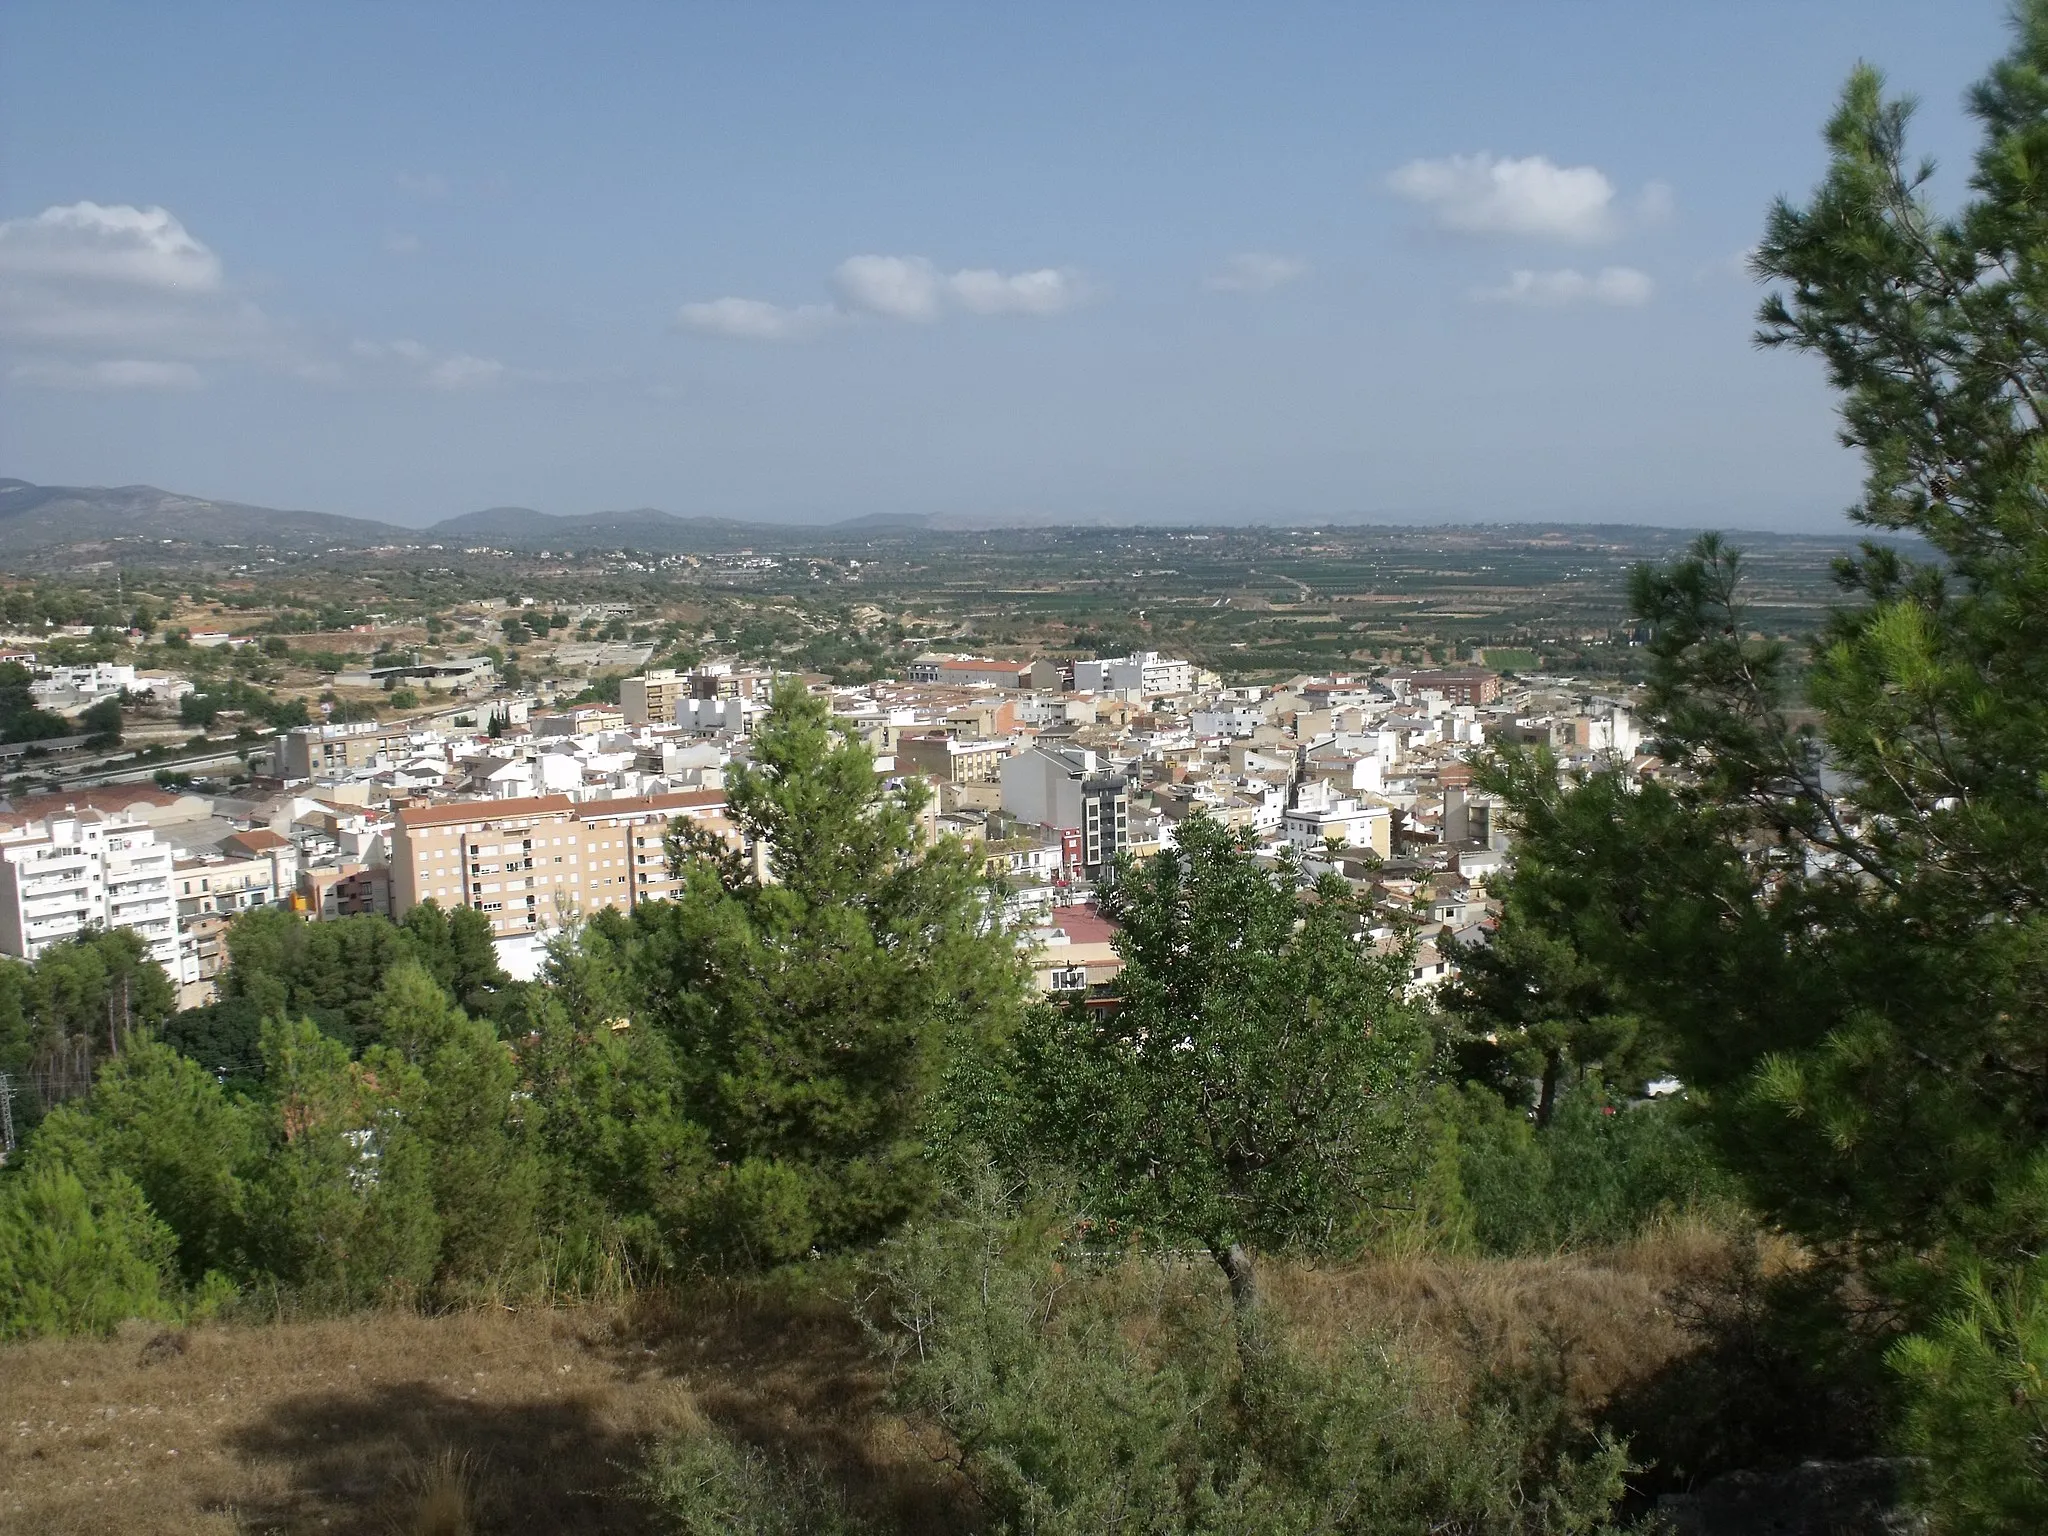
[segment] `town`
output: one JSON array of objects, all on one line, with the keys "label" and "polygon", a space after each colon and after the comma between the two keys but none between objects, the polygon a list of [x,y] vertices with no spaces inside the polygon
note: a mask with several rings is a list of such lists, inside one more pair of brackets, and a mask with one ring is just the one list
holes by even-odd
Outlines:
[{"label": "town", "polygon": [[[1142,859],[1173,843],[1175,825],[1195,811],[1253,833],[1274,859],[1288,851],[1310,877],[1330,868],[1372,895],[1388,916],[1374,942],[1409,947],[1418,992],[1446,976],[1438,934],[1480,942],[1492,915],[1485,880],[1502,865],[1510,833],[1489,796],[1472,788],[1467,758],[1489,740],[1542,743],[1580,766],[1611,763],[1654,774],[1625,697],[1551,676],[1508,679],[1482,665],[1404,667],[1237,687],[1184,660],[1147,653],[1056,662],[919,653],[898,679],[844,687],[803,676],[892,784],[922,780],[925,834],[973,843],[1001,892],[1002,917],[1031,948],[1039,991],[1107,993],[1120,966],[1094,898],[1121,855]],[[561,704],[497,690],[489,659],[391,669],[448,702],[406,720],[301,724],[246,749],[247,769],[233,785],[132,783],[16,794],[0,834],[0,951],[29,960],[96,927],[133,929],[178,982],[181,1007],[212,1000],[228,923],[248,910],[278,906],[315,921],[365,912],[399,918],[424,901],[485,913],[512,975],[533,975],[547,937],[600,906],[626,910],[674,891],[665,834],[678,816],[724,830],[722,778],[768,707],[775,673],[728,662],[641,671],[618,679],[616,703]],[[189,696],[191,682],[102,663],[52,670],[29,685],[43,707],[82,713],[122,693]]]}]

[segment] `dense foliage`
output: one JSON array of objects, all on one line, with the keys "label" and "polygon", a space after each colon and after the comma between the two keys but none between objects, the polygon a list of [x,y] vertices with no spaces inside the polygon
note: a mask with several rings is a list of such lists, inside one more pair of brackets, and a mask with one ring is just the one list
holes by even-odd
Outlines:
[{"label": "dense foliage", "polygon": [[1251,838],[1197,814],[1182,822],[1176,846],[1119,879],[1106,905],[1122,922],[1118,1008],[1045,1013],[1020,1044],[1018,1077],[1041,1159],[1072,1163],[1081,1172],[1087,1209],[1209,1252],[1242,1298],[1252,1292],[1254,1251],[1340,1251],[1356,1243],[1375,1210],[1408,1202],[1415,1178],[1428,1039],[1401,997],[1407,957],[1377,954],[1362,941],[1367,915],[1341,876],[1326,875],[1307,889],[1291,860],[1269,873],[1250,856]]},{"label": "dense foliage", "polygon": [[76,734],[75,727],[61,716],[40,708],[30,690],[33,674],[22,663],[0,661],[0,740],[9,743],[33,742]]},{"label": "dense foliage", "polygon": [[1875,539],[1839,573],[1851,596],[1807,657],[1803,688],[1819,726],[1795,726],[1792,656],[1757,636],[1744,606],[1740,554],[1711,536],[1676,565],[1637,573],[1632,600],[1650,635],[1649,704],[1670,778],[1639,786],[1612,772],[1564,783],[1541,756],[1504,755],[1490,776],[1523,823],[1516,880],[1521,922],[1661,1041],[1701,1107],[1703,1126],[1755,1209],[1801,1239],[1841,1277],[1836,1329],[1894,1347],[1907,1441],[1927,1455],[1928,1491],[1945,1530],[2031,1529],[2047,1473],[2035,1404],[2043,1278],[2036,1259],[2048,1237],[2048,1077],[2039,1066],[2048,992],[2048,293],[2048,4],[2019,8],[2014,49],[1970,96],[1983,133],[1966,206],[1944,218],[1924,201],[1928,170],[1907,160],[1908,105],[1887,98],[1874,70],[1856,72],[1828,129],[1830,172],[1809,203],[1776,207],[1754,265],[1776,287],[1762,310],[1762,342],[1818,355],[1842,397],[1843,434],[1868,467],[1859,521],[1923,538],[1933,558]]}]

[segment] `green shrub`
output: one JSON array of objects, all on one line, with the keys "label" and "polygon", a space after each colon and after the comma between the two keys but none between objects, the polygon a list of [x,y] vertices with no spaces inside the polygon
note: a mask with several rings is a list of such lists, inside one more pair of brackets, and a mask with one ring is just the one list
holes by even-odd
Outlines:
[{"label": "green shrub", "polygon": [[1624,1451],[1573,1423],[1556,1376],[1490,1374],[1449,1389],[1384,1340],[1365,1340],[1331,1359],[1298,1348],[1263,1310],[1247,1317],[1207,1267],[1134,1254],[1093,1262],[1067,1240],[1068,1226],[1051,1211],[1019,1211],[984,1177],[954,1209],[886,1245],[873,1268],[869,1327],[892,1367],[898,1406],[943,1428],[958,1448],[958,1466],[999,1529],[1040,1533],[1225,1531],[1394,1533],[1461,1529],[1510,1536],[1603,1530],[1629,1470]]},{"label": "green shrub", "polygon": [[0,1182],[0,1337],[109,1331],[126,1318],[169,1316],[162,1277],[175,1249],[171,1233],[150,1212],[139,1188],[124,1176],[110,1175],[90,1192],[75,1174],[61,1167],[41,1167]]},{"label": "green shrub", "polygon": [[1734,1210],[1737,1191],[1701,1136],[1685,1120],[1685,1106],[1672,1100],[1614,1106],[1594,1083],[1566,1095],[1549,1126],[1539,1130],[1522,1113],[1480,1088],[1446,1099],[1444,1108],[1457,1138],[1458,1175],[1473,1237],[1483,1252],[1512,1255],[1628,1240],[1660,1216]]},{"label": "green shrub", "polygon": [[1962,1283],[1959,1306],[1929,1332],[1901,1340],[1890,1357],[1908,1392],[1902,1438],[1921,1460],[1920,1493],[1944,1536],[1996,1536],[2004,1532],[2048,1530],[2048,1262],[2038,1261],[2002,1286],[1973,1274]]},{"label": "green shrub", "polygon": [[798,1258],[810,1250],[818,1229],[810,1207],[808,1183],[801,1171],[768,1159],[749,1158],[710,1177],[691,1206],[693,1244],[706,1254],[720,1257],[748,1269],[761,1269]]},{"label": "green shrub", "polygon": [[675,1536],[854,1536],[870,1528],[855,1518],[841,1497],[808,1462],[779,1458],[709,1429],[669,1439],[656,1447],[640,1480],[641,1495],[662,1513]]}]

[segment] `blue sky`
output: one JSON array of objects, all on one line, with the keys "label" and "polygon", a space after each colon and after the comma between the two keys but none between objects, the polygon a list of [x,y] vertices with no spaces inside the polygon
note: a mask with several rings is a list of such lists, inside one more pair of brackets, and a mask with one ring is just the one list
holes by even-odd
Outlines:
[{"label": "blue sky", "polygon": [[1973,140],[1959,98],[2006,41],[1995,0],[1889,3],[1149,5],[109,5],[15,0],[0,10],[0,473],[49,483],[132,484],[417,523],[496,503],[575,513],[648,504],[683,513],[816,521],[895,511],[1042,519],[1562,518],[1780,529],[1836,527],[1857,483],[1814,363],[1750,347],[1755,291],[1738,267],[1773,195],[1804,193],[1820,172],[1818,125],[1859,56],[1922,99],[1918,136],[1957,193]]}]

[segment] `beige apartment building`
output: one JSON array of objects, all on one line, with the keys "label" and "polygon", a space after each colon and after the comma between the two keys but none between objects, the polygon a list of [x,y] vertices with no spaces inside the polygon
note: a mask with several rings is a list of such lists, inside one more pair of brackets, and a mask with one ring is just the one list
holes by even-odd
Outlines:
[{"label": "beige apartment building", "polygon": [[350,723],[313,725],[291,729],[278,739],[280,772],[288,779],[305,779],[340,773],[364,767],[385,750],[402,751],[416,728],[408,726],[387,727],[371,721]]},{"label": "beige apartment building", "polygon": [[640,726],[677,723],[677,702],[690,696],[690,680],[673,669],[657,669],[638,676],[620,679],[620,705],[627,725]]},{"label": "beige apartment building", "polygon": [[715,790],[577,803],[562,795],[403,808],[395,816],[392,835],[393,916],[400,918],[415,905],[430,899],[443,907],[468,906],[488,916],[497,935],[538,932],[605,905],[628,911],[641,900],[659,899],[673,892],[662,844],[671,819],[689,817],[723,827],[724,792]]},{"label": "beige apartment building", "polygon": [[960,739],[946,734],[933,733],[924,735],[899,737],[895,751],[899,768],[910,767],[944,784],[990,784],[1001,782],[1003,760],[1009,755],[1009,744],[1004,740]]}]

